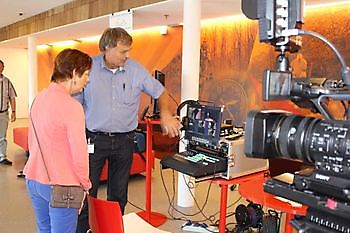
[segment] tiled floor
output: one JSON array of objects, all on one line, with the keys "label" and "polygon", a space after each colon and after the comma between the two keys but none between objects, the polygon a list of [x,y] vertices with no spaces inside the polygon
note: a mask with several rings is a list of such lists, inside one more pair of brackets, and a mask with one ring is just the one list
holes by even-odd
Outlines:
[{"label": "tiled floor", "polygon": [[[11,123],[8,132],[8,157],[15,163],[10,167],[0,166],[0,233],[32,233],[36,232],[36,227],[32,207],[26,191],[24,180],[16,177],[17,172],[23,168],[26,158],[23,150],[12,142],[12,127],[27,126],[27,119],[18,119],[15,123]],[[173,210],[169,212],[169,202],[161,177],[161,172],[159,168],[159,160],[156,160],[155,169],[152,173],[152,211],[165,214],[170,218],[170,214],[174,215],[178,218],[196,220],[202,222],[210,223],[210,221],[204,219],[209,219],[213,222],[217,221],[219,217],[220,191],[219,187],[214,184],[210,185],[208,181],[196,184],[196,189],[195,194],[198,205],[204,211],[194,216],[189,216],[199,212],[197,207],[185,208],[180,208],[175,205],[179,212],[185,213],[181,214]],[[130,179],[129,192],[129,201],[134,205],[144,209],[145,207],[145,176],[141,175],[137,175]],[[173,195],[173,187],[177,187],[177,172],[173,178],[171,170],[163,170],[163,179],[172,200]],[[236,206],[236,201],[247,204],[246,200],[241,199],[237,191],[229,191],[228,198],[228,205],[230,206],[227,210],[227,214],[233,214]],[[169,219],[160,228],[175,233],[180,233],[184,220],[175,220]],[[233,230],[235,219],[234,214],[227,218],[228,228]],[[126,213],[141,211],[129,203],[126,209]],[[100,189],[99,196],[105,198],[106,189],[104,184]],[[209,199],[206,201],[207,195]],[[187,218],[184,214],[188,214]]]}]

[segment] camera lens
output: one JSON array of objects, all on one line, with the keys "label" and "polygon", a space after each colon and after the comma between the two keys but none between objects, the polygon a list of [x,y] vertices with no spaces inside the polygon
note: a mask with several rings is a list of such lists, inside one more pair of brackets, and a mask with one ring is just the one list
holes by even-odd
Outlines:
[{"label": "camera lens", "polygon": [[313,130],[316,122],[318,122],[320,119],[308,117],[304,117],[296,115],[290,115],[283,118],[283,122],[281,122],[281,128],[279,131],[278,140],[278,144],[276,145],[279,149],[281,156],[292,159],[298,159],[303,160],[309,162],[314,162],[308,157],[307,148],[307,144],[309,140],[310,134]]},{"label": "camera lens", "polygon": [[317,118],[300,116],[284,112],[265,112],[251,111],[248,115],[246,123],[245,134],[245,152],[248,157],[263,158],[267,158],[284,157],[290,159],[296,159],[312,163],[317,162],[315,167],[335,172],[344,171],[344,169],[350,173],[349,167],[350,161],[350,123],[345,121],[330,121]]}]

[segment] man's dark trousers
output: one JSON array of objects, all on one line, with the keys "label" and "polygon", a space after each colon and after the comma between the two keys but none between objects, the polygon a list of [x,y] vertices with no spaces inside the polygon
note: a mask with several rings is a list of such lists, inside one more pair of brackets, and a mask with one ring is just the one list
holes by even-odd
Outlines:
[{"label": "man's dark trousers", "polygon": [[[97,197],[97,193],[100,182],[100,177],[106,160],[108,160],[107,198],[107,200],[119,202],[123,215],[127,200],[128,182],[130,174],[130,170],[132,162],[134,147],[135,149],[134,140],[134,132],[106,135],[102,133],[93,133],[86,131],[87,137],[91,144],[94,144],[94,154],[89,154],[90,172],[90,179],[92,183],[92,187],[89,192],[92,197]],[[85,233],[89,229],[88,218],[88,209],[87,200],[85,200],[84,206],[78,219],[77,233]]]}]

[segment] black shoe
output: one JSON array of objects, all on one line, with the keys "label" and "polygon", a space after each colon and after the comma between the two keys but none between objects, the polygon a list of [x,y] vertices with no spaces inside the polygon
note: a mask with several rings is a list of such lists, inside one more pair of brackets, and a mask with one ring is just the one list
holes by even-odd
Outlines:
[{"label": "black shoe", "polygon": [[20,178],[25,178],[25,176],[23,172],[23,170],[21,170],[17,173],[17,177]]},{"label": "black shoe", "polygon": [[12,162],[6,158],[5,158],[1,160],[0,161],[0,165],[3,165],[12,166]]}]

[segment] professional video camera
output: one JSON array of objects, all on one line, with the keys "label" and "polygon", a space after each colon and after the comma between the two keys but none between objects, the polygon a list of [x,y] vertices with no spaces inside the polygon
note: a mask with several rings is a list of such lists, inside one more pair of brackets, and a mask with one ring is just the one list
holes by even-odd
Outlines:
[{"label": "professional video camera", "polygon": [[[250,111],[246,120],[245,135],[245,152],[248,157],[261,158],[269,158],[282,157],[301,160],[305,162],[314,164],[314,168],[301,171],[293,175],[288,174],[268,180],[264,185],[264,191],[299,202],[308,206],[307,217],[292,220],[293,226],[301,232],[350,232],[350,178],[350,125],[349,116],[350,82],[349,69],[341,55],[334,46],[319,34],[301,29],[303,21],[303,0],[242,0],[242,11],[249,18],[259,20],[259,35],[260,41],[273,45],[279,53],[276,62],[276,70],[268,70],[264,72],[263,91],[263,100],[282,100],[289,99],[301,107],[305,107],[322,114],[325,119],[305,116],[300,116],[281,111]],[[342,67],[341,80],[335,80],[292,77],[287,54],[297,52],[301,45],[300,35],[311,35],[325,42],[335,53]],[[336,120],[327,106],[330,101],[341,101],[344,107],[346,115],[346,120]]]}]

